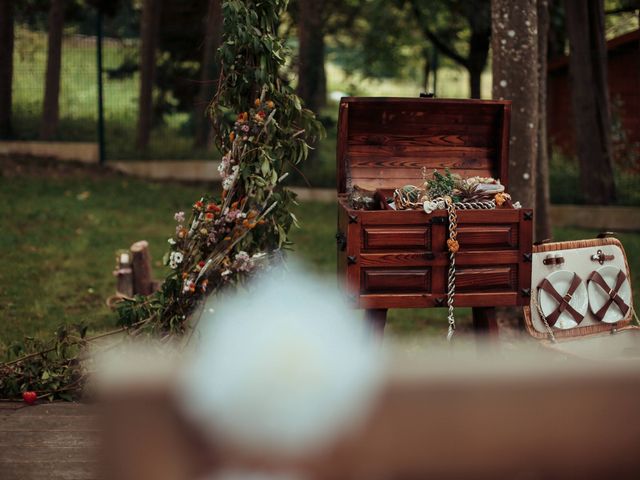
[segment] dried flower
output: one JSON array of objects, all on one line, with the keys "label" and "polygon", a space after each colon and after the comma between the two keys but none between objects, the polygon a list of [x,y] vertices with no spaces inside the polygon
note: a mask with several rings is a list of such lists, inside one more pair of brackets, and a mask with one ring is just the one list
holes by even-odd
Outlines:
[{"label": "dried flower", "polygon": [[174,214],[174,218],[177,222],[181,223],[185,221],[185,214],[183,211],[179,211]]},{"label": "dried flower", "polygon": [[502,206],[506,201],[507,200],[505,194],[503,193],[497,193],[494,198],[497,206]]},{"label": "dried flower", "polygon": [[235,133],[233,132],[232,131],[229,135],[229,139],[232,143],[235,139]]},{"label": "dried flower", "polygon": [[179,264],[183,262],[184,256],[181,252],[175,251],[173,252],[172,252],[169,258],[169,264],[172,269],[177,269]]},{"label": "dried flower", "polygon": [[183,226],[181,225],[176,228],[176,233],[177,237],[181,239],[185,238],[188,234],[188,230]]},{"label": "dried flower", "polygon": [[212,221],[214,218],[214,214],[209,212],[205,214],[205,220],[208,221]]},{"label": "dried flower", "polygon": [[273,109],[275,106],[274,102],[273,101],[270,101],[266,102],[266,104],[269,109]]},{"label": "dried flower", "polygon": [[176,242],[174,238],[170,238],[166,241],[171,245],[176,245]]},{"label": "dried flower", "polygon": [[257,108],[258,107],[261,105],[261,100],[258,98],[256,98],[254,102],[254,104]]},{"label": "dried flower", "polygon": [[201,210],[203,207],[203,203],[202,201],[198,201],[194,203],[194,208],[197,210]]}]

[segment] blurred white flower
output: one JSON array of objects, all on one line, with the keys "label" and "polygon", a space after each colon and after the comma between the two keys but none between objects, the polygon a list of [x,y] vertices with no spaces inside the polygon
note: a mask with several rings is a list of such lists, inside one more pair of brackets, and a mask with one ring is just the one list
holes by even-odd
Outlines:
[{"label": "blurred white flower", "polygon": [[181,378],[180,396],[186,414],[207,433],[216,434],[243,448],[291,454],[305,453],[326,444],[363,419],[369,411],[382,380],[382,360],[378,342],[361,319],[344,302],[337,290],[299,273],[275,269],[244,293],[216,307],[216,315],[210,315],[206,309],[200,321],[198,342]]}]

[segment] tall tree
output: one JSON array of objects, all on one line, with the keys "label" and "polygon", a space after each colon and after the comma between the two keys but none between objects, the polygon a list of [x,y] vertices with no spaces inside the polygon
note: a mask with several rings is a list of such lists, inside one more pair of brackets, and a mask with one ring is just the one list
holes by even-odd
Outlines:
[{"label": "tall tree", "polygon": [[598,204],[609,204],[615,201],[616,197],[612,156],[611,123],[608,83],[603,0],[565,0],[566,20],[570,48],[569,67],[571,83],[573,114],[573,123],[577,153],[579,161],[581,186],[587,203]]},{"label": "tall tree", "polygon": [[142,9],[141,24],[140,67],[140,80],[138,120],[136,142],[136,146],[139,150],[143,150],[147,148],[149,142],[152,123],[153,107],[153,90],[156,62],[155,58],[161,5],[161,0],[144,0]]},{"label": "tall tree", "polygon": [[199,147],[203,147],[207,145],[210,131],[209,110],[208,105],[211,92],[216,90],[215,84],[219,73],[216,61],[215,62],[216,51],[220,44],[222,33],[222,4],[221,0],[209,0],[203,47],[203,57],[201,69],[201,81],[196,102],[196,127],[195,144]]},{"label": "tall tree", "polygon": [[549,152],[547,122],[547,67],[550,21],[549,0],[537,0],[538,38],[538,80],[539,84],[538,107],[537,179],[536,184],[536,222],[535,237],[538,241],[551,238],[550,202],[549,167]]},{"label": "tall tree", "polygon": [[[490,0],[439,0],[435,1],[415,0],[408,0],[423,35],[442,54],[466,69],[469,74],[469,85],[471,98],[481,98],[481,75],[487,63],[491,37]],[[457,47],[460,34],[465,29],[469,29],[469,39],[465,48],[466,54]]]},{"label": "tall tree", "polygon": [[512,100],[509,189],[511,194],[526,207],[535,207],[535,186],[537,155],[539,102],[537,16],[537,0],[523,0],[516,2],[509,0],[491,0],[493,68],[493,84],[492,89],[494,98]]},{"label": "tall tree", "polygon": [[13,52],[14,42],[14,0],[0,0],[0,138],[9,138],[12,133],[11,123],[12,101]]},{"label": "tall tree", "polygon": [[297,94],[305,101],[305,106],[313,111],[318,111],[326,102],[325,44],[324,34],[326,0],[298,0],[298,30],[299,46]]},{"label": "tall tree", "polygon": [[48,44],[47,63],[45,81],[45,89],[43,105],[43,111],[40,129],[40,138],[44,140],[50,139],[57,133],[59,121],[59,100],[61,71],[62,41],[64,22],[64,18],[65,0],[52,0],[49,12],[48,21]]}]

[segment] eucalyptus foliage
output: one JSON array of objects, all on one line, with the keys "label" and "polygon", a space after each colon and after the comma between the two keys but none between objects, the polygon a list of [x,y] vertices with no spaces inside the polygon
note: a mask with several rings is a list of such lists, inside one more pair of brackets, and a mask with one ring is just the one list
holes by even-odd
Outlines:
[{"label": "eucalyptus foliage", "polygon": [[[313,113],[304,107],[282,75],[286,59],[290,55],[278,33],[279,19],[287,4],[285,0],[228,0],[223,3],[224,26],[223,43],[218,53],[221,65],[218,89],[209,108],[216,135],[216,144],[222,155],[223,192],[219,198],[207,194],[196,200],[189,215],[179,211],[175,216],[178,224],[169,241],[170,249],[165,259],[173,270],[158,291],[148,296],[125,299],[118,306],[119,329],[99,336],[121,333],[159,336],[164,341],[185,331],[187,320],[203,297],[242,283],[252,272],[289,245],[288,232],[296,220],[290,209],[296,197],[281,184],[289,169],[307,158],[310,143],[325,133]],[[85,373],[79,357],[92,339],[86,337],[86,329],[82,328],[75,334],[61,328],[50,341],[41,342],[30,340],[14,345],[11,361],[0,364],[0,398],[15,398],[23,391],[34,390],[40,397],[69,398],[80,393]]]}]

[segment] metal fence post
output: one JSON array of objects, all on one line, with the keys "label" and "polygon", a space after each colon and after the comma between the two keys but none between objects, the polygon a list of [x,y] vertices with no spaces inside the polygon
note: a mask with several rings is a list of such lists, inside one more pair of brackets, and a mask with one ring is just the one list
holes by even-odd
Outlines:
[{"label": "metal fence post", "polygon": [[97,126],[98,134],[99,164],[104,165],[106,161],[105,152],[104,118],[103,72],[103,16],[102,11],[98,6],[96,20],[97,54],[97,77],[98,99],[98,124]]}]

